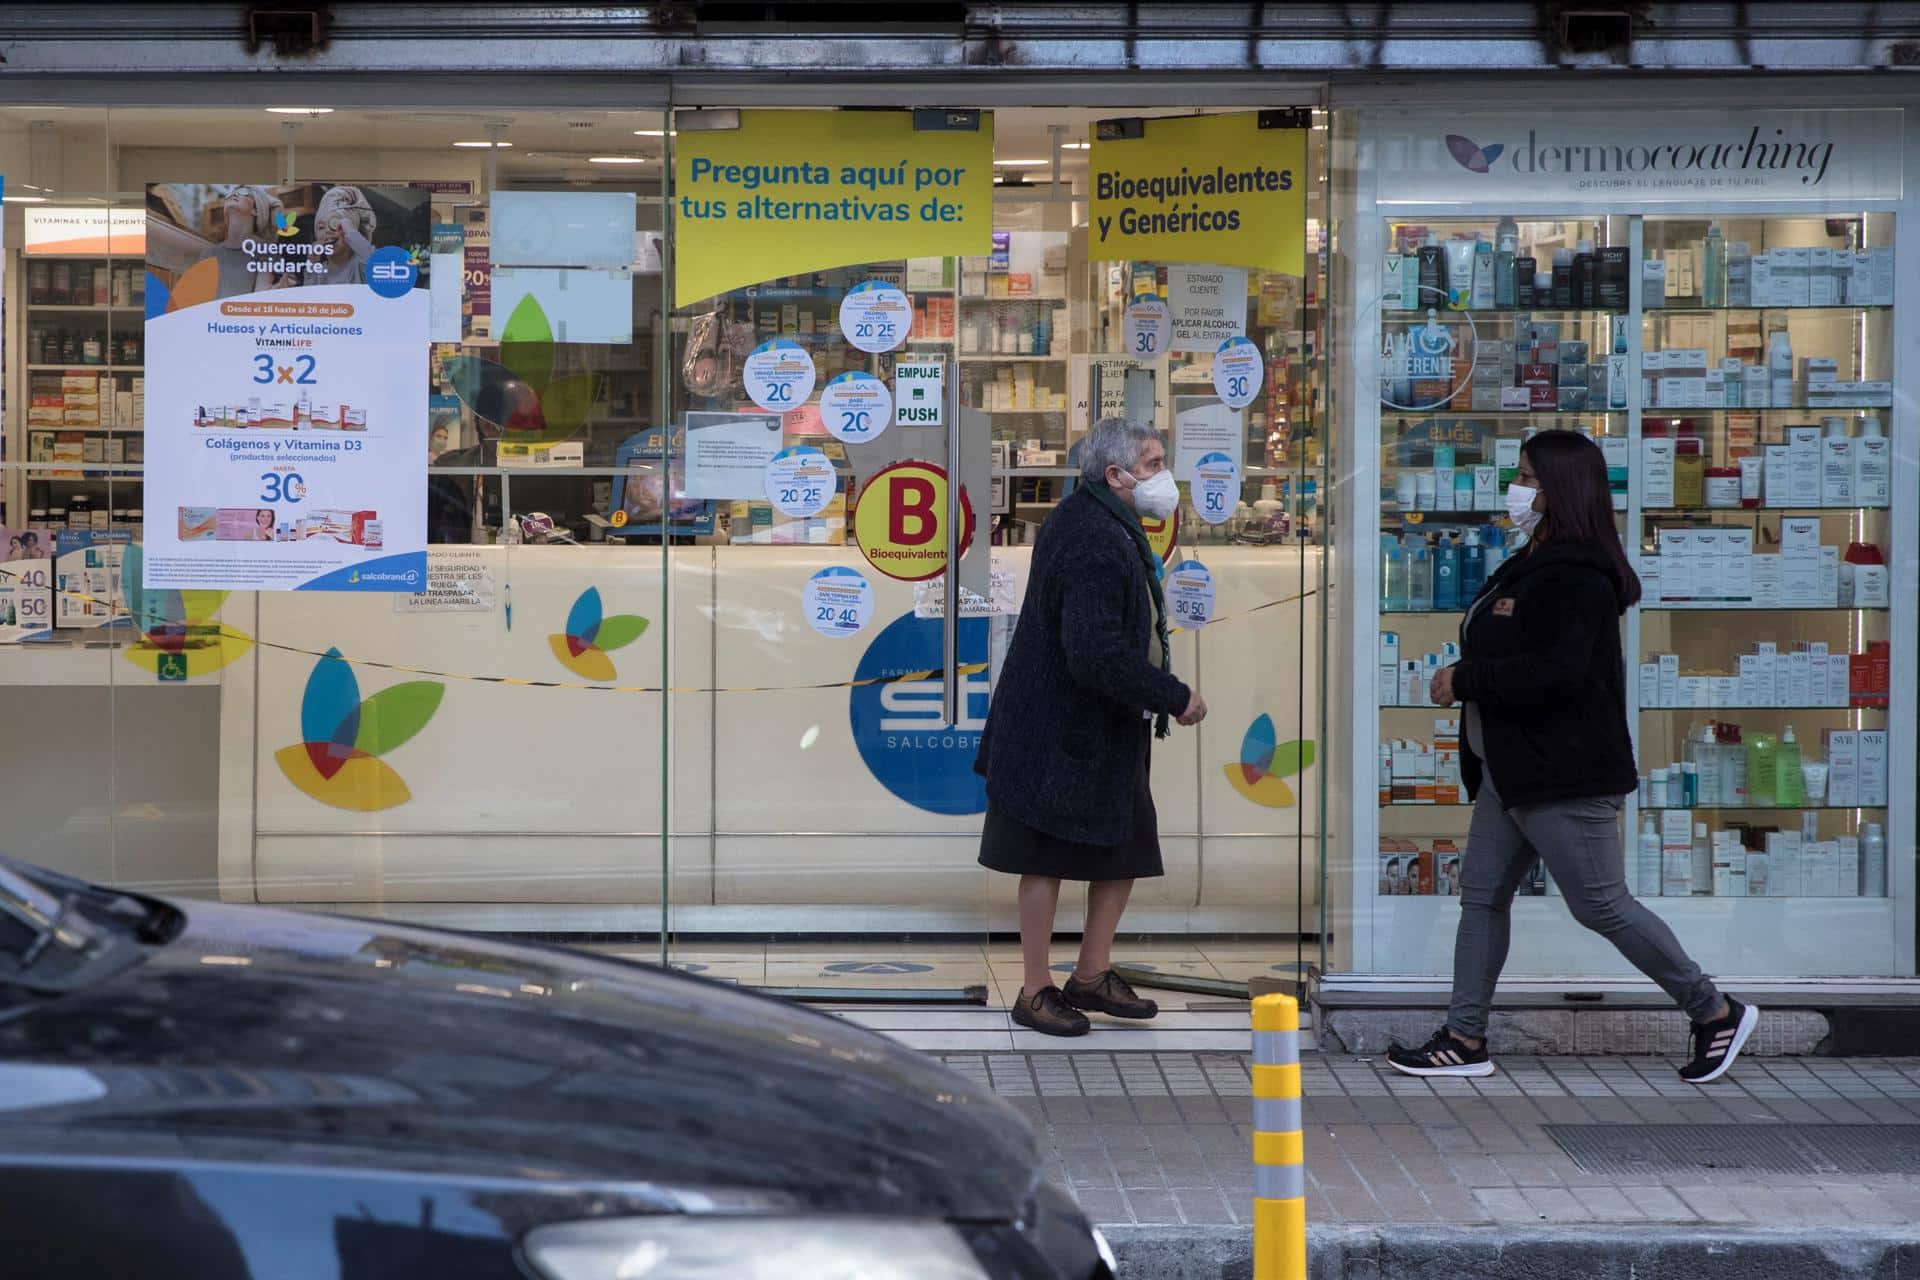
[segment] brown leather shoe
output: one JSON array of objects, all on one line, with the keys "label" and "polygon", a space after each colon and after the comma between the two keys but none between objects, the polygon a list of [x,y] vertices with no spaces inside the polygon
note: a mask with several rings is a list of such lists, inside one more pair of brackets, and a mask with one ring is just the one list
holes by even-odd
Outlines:
[{"label": "brown leather shoe", "polygon": [[1029,998],[1023,989],[1010,1013],[1016,1023],[1047,1035],[1070,1037],[1085,1035],[1090,1031],[1090,1022],[1086,1017],[1069,1006],[1058,987],[1049,985]]},{"label": "brown leather shoe", "polygon": [[1077,1009],[1096,1011],[1124,1019],[1145,1020],[1154,1018],[1158,1013],[1157,1003],[1141,997],[1110,968],[1088,982],[1082,982],[1076,974],[1067,980],[1063,993],[1065,1002]]}]

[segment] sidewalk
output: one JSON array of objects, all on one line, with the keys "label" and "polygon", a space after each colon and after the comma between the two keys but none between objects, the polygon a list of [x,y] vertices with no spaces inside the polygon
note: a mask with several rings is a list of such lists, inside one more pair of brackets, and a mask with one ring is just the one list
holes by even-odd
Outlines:
[{"label": "sidewalk", "polygon": [[[1402,1077],[1374,1059],[1303,1054],[1309,1217],[1314,1277],[1621,1277],[1920,1276],[1920,1059],[1749,1059],[1706,1089],[1680,1083],[1668,1061],[1651,1058],[1506,1058],[1490,1079],[1426,1081]],[[937,1057],[1019,1108],[1051,1144],[1049,1169],[1113,1239],[1131,1277],[1247,1275],[1251,1192],[1249,1063],[1246,1054],[1195,1052],[943,1053]],[[1601,1145],[1574,1157],[1565,1145]]]}]

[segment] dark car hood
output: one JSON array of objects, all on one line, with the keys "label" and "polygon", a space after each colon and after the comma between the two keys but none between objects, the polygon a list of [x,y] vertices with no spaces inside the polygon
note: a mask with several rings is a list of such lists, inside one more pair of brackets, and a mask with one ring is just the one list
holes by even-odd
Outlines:
[{"label": "dark car hood", "polygon": [[1013,1219],[1031,1199],[1037,1167],[1030,1131],[1013,1110],[915,1052],[837,1019],[690,976],[578,953],[378,923],[185,901],[186,929],[142,964],[91,989],[0,1015],[0,1148],[239,1160],[284,1160],[465,1175],[651,1184],[663,1209],[790,1207],[990,1220]]}]

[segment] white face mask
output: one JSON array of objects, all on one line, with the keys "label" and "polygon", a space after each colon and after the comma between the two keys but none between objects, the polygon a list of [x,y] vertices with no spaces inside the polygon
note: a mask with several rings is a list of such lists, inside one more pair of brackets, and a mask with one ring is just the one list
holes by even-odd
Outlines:
[{"label": "white face mask", "polygon": [[1179,493],[1176,481],[1170,472],[1163,470],[1143,481],[1136,478],[1131,486],[1136,512],[1146,518],[1161,520],[1173,514],[1179,504]]},{"label": "white face mask", "polygon": [[1512,521],[1522,532],[1530,534],[1540,521],[1542,514],[1531,507],[1540,490],[1516,483],[1509,485],[1505,497],[1506,512]]}]

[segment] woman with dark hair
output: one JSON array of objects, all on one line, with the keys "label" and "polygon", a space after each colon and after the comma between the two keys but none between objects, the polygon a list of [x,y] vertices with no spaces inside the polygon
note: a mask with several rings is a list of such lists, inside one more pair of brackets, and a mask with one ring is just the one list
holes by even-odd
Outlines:
[{"label": "woman with dark hair", "polygon": [[1579,432],[1556,430],[1533,435],[1522,447],[1516,479],[1507,491],[1507,513],[1529,541],[1488,580],[1469,606],[1461,627],[1461,661],[1436,673],[1430,690],[1436,706],[1463,702],[1462,778],[1475,803],[1458,887],[1461,901],[1450,1009],[1445,1025],[1420,1049],[1392,1046],[1387,1059],[1397,1070],[1416,1076],[1485,1076],[1494,1070],[1486,1045],[1488,1008],[1508,953],[1511,902],[1537,860],[1542,858],[1577,922],[1605,937],[1685,1010],[1693,1022],[1693,1055],[1679,1071],[1683,1080],[1704,1084],[1726,1073],[1757,1025],[1758,1009],[1722,995],[1681,947],[1668,926],[1627,891],[1618,820],[1622,799],[1638,782],[1625,708],[1625,676],[1618,618],[1640,598],[1640,586],[1616,532],[1603,454]]}]

